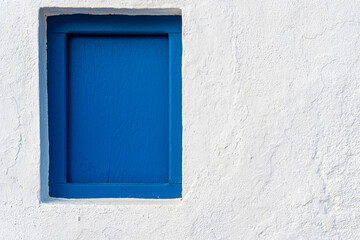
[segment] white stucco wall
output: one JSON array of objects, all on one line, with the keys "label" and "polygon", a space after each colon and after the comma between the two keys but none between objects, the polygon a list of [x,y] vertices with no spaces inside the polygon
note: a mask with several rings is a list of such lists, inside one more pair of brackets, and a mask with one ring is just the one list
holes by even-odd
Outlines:
[{"label": "white stucco wall", "polygon": [[[360,23],[360,1],[310,1],[175,0],[169,1],[161,0],[71,0],[0,0],[0,239],[360,239]],[[111,8],[99,11],[120,12],[127,8],[166,8],[181,9],[183,18],[183,200],[102,200],[55,201],[47,198],[46,182],[48,162],[47,150],[46,83],[43,14],[57,11],[53,7],[68,8]],[[75,9],[74,11],[96,11]]]}]

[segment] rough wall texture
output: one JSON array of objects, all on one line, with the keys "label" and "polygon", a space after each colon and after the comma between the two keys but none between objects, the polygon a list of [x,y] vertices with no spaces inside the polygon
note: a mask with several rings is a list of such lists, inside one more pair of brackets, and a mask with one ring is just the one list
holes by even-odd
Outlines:
[{"label": "rough wall texture", "polygon": [[[360,239],[360,4],[353,1],[310,1],[175,0],[171,1],[141,0],[69,0],[0,0],[0,239]],[[102,8],[178,8],[182,10],[183,24],[183,199],[172,201],[60,201],[46,201],[46,187],[40,173],[46,172],[47,165],[46,120],[46,100],[43,47],[43,27],[40,9],[48,7]]]}]

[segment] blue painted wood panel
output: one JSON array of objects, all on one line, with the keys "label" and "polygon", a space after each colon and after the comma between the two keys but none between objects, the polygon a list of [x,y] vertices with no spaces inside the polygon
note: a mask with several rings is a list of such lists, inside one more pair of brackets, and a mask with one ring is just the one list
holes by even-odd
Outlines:
[{"label": "blue painted wood panel", "polygon": [[169,179],[169,47],[167,35],[131,36],[83,36],[71,36],[68,41],[69,47],[68,107],[68,181],[74,183],[166,183]]},{"label": "blue painted wood panel", "polygon": [[67,138],[66,134],[67,124],[67,108],[66,103],[67,81],[67,58],[66,35],[57,33],[55,34],[48,34],[48,41],[47,45],[48,49],[48,96],[49,94],[48,102],[49,106],[48,110],[49,128],[49,143],[50,151],[49,182],[63,183],[67,182],[66,168],[67,150]]},{"label": "blue painted wood panel", "polygon": [[61,15],[52,17],[48,17],[48,33],[85,33],[116,34],[120,32],[125,33],[137,33],[135,34],[144,33],[152,34],[167,33],[180,33],[182,28],[181,23],[181,16],[145,16],[147,15],[139,16],[115,15],[94,15],[77,14],[73,15]]},{"label": "blue painted wood panel", "polygon": [[98,197],[107,198],[147,198],[145,199],[177,198],[181,197],[182,185],[180,184],[100,184],[92,184],[70,183],[64,184],[61,183],[57,184],[50,184],[50,195],[55,197],[70,198],[100,198]]},{"label": "blue painted wood panel", "polygon": [[49,131],[49,195],[53,197],[76,198],[105,198],[109,197],[142,198],[180,198],[182,190],[182,96],[181,63],[182,48],[181,39],[181,16],[107,16],[85,15],[60,15],[47,18]]}]

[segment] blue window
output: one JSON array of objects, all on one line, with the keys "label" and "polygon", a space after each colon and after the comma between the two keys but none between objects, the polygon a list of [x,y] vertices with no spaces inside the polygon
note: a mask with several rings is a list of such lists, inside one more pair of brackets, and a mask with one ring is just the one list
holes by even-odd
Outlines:
[{"label": "blue window", "polygon": [[74,198],[180,198],[182,189],[182,111],[181,107],[182,99],[181,58],[182,53],[181,38],[181,16],[130,16],[108,15],[62,15],[47,17],[48,88],[49,138],[50,161],[49,166],[49,193],[51,197]]}]

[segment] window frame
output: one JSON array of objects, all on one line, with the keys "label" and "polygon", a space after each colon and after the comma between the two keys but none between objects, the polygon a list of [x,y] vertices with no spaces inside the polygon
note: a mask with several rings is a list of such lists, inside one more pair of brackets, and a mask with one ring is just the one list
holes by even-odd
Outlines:
[{"label": "window frame", "polygon": [[[181,74],[182,42],[181,16],[160,16],[138,15],[134,16],[122,15],[93,15],[77,14],[73,15],[47,16],[47,49],[48,87],[49,140],[49,197],[74,198],[151,198],[156,199],[181,198],[182,188],[182,78]],[[67,115],[68,73],[68,38],[70,34],[83,35],[93,34],[98,35],[150,35],[167,34],[169,41],[169,182],[160,184],[94,183],[67,183]]]}]

